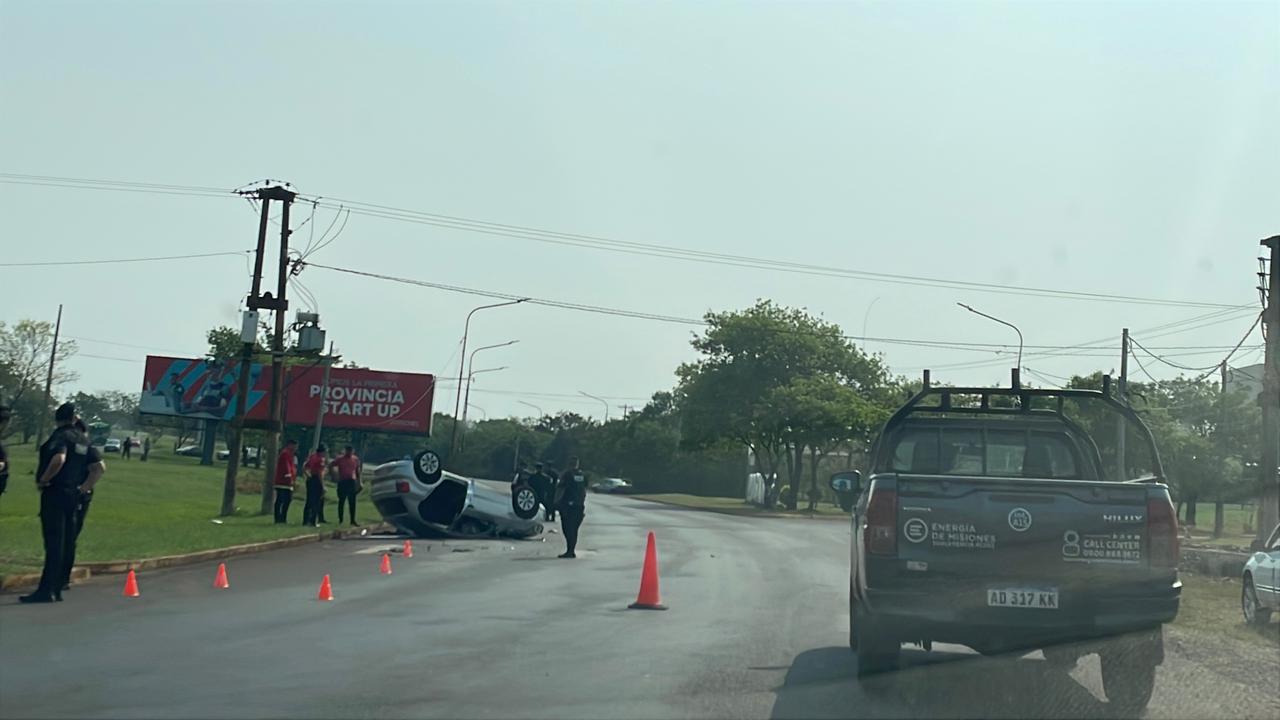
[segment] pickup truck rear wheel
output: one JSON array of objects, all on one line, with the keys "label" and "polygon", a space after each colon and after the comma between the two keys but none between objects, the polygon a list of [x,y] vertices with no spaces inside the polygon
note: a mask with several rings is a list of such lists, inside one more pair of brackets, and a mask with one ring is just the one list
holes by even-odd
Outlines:
[{"label": "pickup truck rear wheel", "polygon": [[857,674],[859,678],[871,677],[878,674],[897,669],[902,645],[896,638],[885,633],[883,628],[877,626],[876,619],[859,605],[855,604],[852,633],[852,639],[857,655]]},{"label": "pickup truck rear wheel", "polygon": [[1149,702],[1153,692],[1156,670],[1159,660],[1159,651],[1153,646],[1159,642],[1158,636],[1153,637],[1149,632],[1140,635],[1117,638],[1099,652],[1103,687],[1108,702],[1127,716],[1136,716],[1144,710]]}]

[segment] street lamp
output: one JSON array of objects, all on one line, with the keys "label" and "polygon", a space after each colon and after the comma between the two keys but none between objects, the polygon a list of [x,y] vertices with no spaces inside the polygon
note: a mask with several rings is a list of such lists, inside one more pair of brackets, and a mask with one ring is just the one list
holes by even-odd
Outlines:
[{"label": "street lamp", "polygon": [[[466,381],[469,388],[469,382],[471,363],[474,359],[475,354],[483,350],[510,345],[519,341],[514,340],[494,345],[478,348],[468,357],[465,351],[465,335],[463,345],[464,345],[459,371],[459,385],[457,389],[457,398],[455,405],[454,425],[451,431],[450,444],[450,453],[454,452],[457,429],[457,425],[459,406],[462,400],[462,382]],[[467,374],[463,373],[464,362]],[[465,407],[461,410],[465,415]]]},{"label": "street lamp", "polygon": [[479,411],[483,414],[485,421],[488,418],[487,413],[484,409],[478,406],[468,403],[467,402],[467,407],[473,408]]},{"label": "street lamp", "polygon": [[866,347],[867,329],[870,312],[878,300],[881,299],[880,296],[876,296],[871,302],[864,313],[864,320],[862,332],[862,348],[865,353]]},{"label": "street lamp", "polygon": [[546,416],[545,412],[543,411],[541,407],[525,401],[518,401],[518,403],[534,409],[538,412],[538,417],[541,418]]},{"label": "street lamp", "polygon": [[487,372],[491,372],[505,370],[509,366],[503,366],[499,367],[479,370],[470,373],[467,379],[467,389],[464,398],[464,403],[462,419],[462,424],[465,428],[467,417],[467,412],[466,407],[469,403],[469,396],[470,386],[475,375]]},{"label": "street lamp", "polygon": [[1019,347],[1017,359],[1017,366],[1020,373],[1022,365],[1023,341],[1023,336],[1020,330],[1013,324],[977,310],[966,304],[957,302],[957,305],[971,312],[1014,329],[1019,338]]},{"label": "street lamp", "polygon": [[[519,304],[529,300],[529,298],[522,298],[516,300],[480,306],[472,309],[467,315],[464,324],[464,333],[462,337],[458,376],[463,378],[463,363],[466,358],[466,346],[469,330],[469,324],[472,317],[479,310],[501,307]],[[455,403],[454,421],[450,439],[450,453],[452,454],[454,447],[454,441],[456,436],[457,420],[459,414],[462,395],[462,389],[460,384],[456,392]]]},{"label": "street lamp", "polygon": [[597,401],[601,402],[604,408],[604,422],[608,423],[609,409],[609,405],[607,401],[600,397],[587,393],[583,391],[579,391],[579,394]]}]

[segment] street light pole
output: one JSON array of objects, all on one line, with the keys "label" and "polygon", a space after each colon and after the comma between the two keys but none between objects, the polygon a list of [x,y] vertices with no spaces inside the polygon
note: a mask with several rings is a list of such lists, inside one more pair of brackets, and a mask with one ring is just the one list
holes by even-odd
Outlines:
[{"label": "street light pole", "polygon": [[505,370],[509,366],[500,366],[502,367],[491,368],[474,371],[467,377],[467,389],[464,397],[463,408],[462,423],[465,432],[465,425],[467,417],[467,412],[466,408],[469,403],[469,392],[471,383],[475,375],[487,372]]},{"label": "street light pole", "polygon": [[957,305],[971,312],[1011,328],[1016,332],[1019,338],[1019,346],[1017,360],[1017,367],[1020,373],[1022,365],[1023,341],[1023,335],[1018,327],[1006,321],[977,310],[966,304],[957,302]]},{"label": "street light pole", "polygon": [[881,299],[880,296],[876,296],[871,302],[864,313],[864,319],[862,335],[862,348],[865,353],[866,347],[866,340],[869,316],[872,309],[878,300]]},{"label": "street light pole", "polygon": [[545,412],[543,411],[541,407],[525,401],[518,401],[519,403],[534,409],[538,412],[539,419],[546,416]]},{"label": "street light pole", "polygon": [[609,409],[609,405],[607,401],[600,397],[587,393],[583,391],[579,391],[579,394],[597,401],[601,402],[604,408],[604,422],[608,423]]},{"label": "street light pole", "polygon": [[[530,298],[523,298],[501,303],[485,305],[474,308],[467,314],[464,324],[464,333],[462,338],[458,376],[463,378],[463,364],[466,358],[466,346],[469,330],[469,324],[472,317],[479,310],[501,307],[523,303]],[[449,445],[451,455],[453,451],[462,394],[462,388],[459,384],[455,399],[455,411],[453,417],[454,421]]]}]

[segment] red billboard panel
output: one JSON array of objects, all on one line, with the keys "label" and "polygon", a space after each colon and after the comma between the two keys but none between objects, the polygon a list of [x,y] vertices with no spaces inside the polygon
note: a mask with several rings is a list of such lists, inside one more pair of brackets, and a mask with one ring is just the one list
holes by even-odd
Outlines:
[{"label": "red billboard panel", "polygon": [[417,433],[425,434],[429,432],[433,406],[434,376],[429,374],[388,372],[363,369],[334,368],[330,370],[327,392],[324,387],[324,368],[294,365],[287,374],[286,416],[288,422],[294,424],[313,424],[324,405],[324,427],[367,430],[378,432]]}]

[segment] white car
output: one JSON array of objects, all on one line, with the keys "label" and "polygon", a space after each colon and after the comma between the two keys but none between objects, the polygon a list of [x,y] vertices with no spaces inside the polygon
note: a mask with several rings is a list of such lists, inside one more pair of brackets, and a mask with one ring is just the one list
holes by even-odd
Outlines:
[{"label": "white car", "polygon": [[1242,609],[1246,622],[1251,625],[1263,625],[1269,622],[1272,612],[1280,609],[1280,525],[1277,525],[1265,543],[1250,558],[1245,564],[1242,581]]},{"label": "white car", "polygon": [[616,493],[620,494],[629,492],[632,488],[631,484],[620,478],[604,478],[592,486],[592,490],[597,493]]},{"label": "white car", "polygon": [[439,457],[432,451],[422,451],[411,460],[401,460],[385,463],[374,469],[369,496],[384,519],[400,530],[416,536],[483,537],[531,537],[543,532],[543,525],[535,521],[539,508],[537,496],[528,484],[487,483],[443,471]]},{"label": "white car", "polygon": [[103,452],[110,453],[121,453],[122,441],[117,438],[111,438],[106,441],[103,447]]}]

